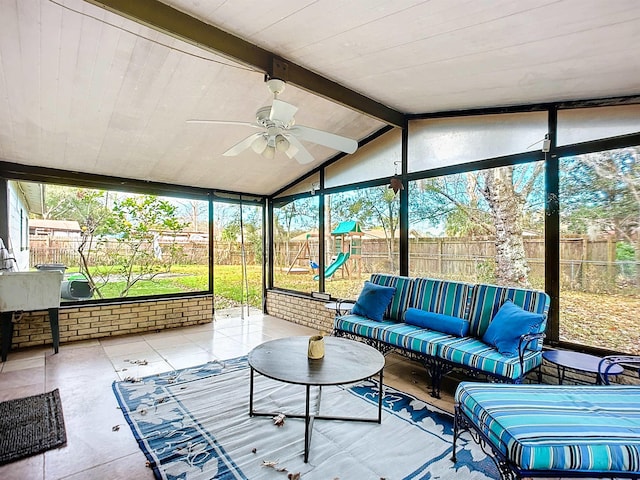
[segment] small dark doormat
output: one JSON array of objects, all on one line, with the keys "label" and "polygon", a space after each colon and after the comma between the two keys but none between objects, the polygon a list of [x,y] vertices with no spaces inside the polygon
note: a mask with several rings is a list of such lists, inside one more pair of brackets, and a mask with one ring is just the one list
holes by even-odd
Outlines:
[{"label": "small dark doormat", "polygon": [[64,445],[67,442],[61,403],[58,389],[51,392],[18,399],[0,402],[0,460],[0,464],[7,463],[54,448]]}]

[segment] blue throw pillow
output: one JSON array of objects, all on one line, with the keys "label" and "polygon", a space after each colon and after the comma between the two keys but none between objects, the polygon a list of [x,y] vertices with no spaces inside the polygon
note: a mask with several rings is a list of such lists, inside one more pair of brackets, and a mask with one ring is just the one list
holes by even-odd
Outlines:
[{"label": "blue throw pillow", "polygon": [[500,354],[509,357],[518,355],[518,348],[521,335],[538,332],[539,329],[544,319],[543,315],[527,311],[516,305],[512,301],[507,300],[496,313],[482,338],[483,342],[496,347]]},{"label": "blue throw pillow", "polygon": [[467,336],[469,329],[469,321],[465,320],[461,318],[442,314],[430,312],[415,308],[408,308],[405,313],[404,318],[405,323],[460,337]]},{"label": "blue throw pillow", "polygon": [[374,284],[365,280],[364,286],[351,312],[353,314],[363,316],[372,320],[381,321],[384,313],[387,307],[391,302],[396,290],[395,287],[390,287]]}]

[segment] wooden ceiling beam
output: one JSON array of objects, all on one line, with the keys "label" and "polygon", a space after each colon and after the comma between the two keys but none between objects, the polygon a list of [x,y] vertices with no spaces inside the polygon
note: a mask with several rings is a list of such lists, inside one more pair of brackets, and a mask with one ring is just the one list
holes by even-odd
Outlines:
[{"label": "wooden ceiling beam", "polygon": [[406,122],[404,113],[393,109],[277,55],[176,9],[157,0],[85,0],[85,1],[169,35],[240,63],[262,72],[270,77],[279,78],[300,88],[397,127],[404,127]]}]

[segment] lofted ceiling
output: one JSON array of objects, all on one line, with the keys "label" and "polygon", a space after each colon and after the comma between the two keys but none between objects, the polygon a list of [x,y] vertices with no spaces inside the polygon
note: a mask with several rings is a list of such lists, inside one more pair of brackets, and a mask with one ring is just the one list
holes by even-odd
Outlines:
[{"label": "lofted ceiling", "polygon": [[288,85],[279,98],[298,107],[296,123],[361,140],[408,114],[624,96],[640,94],[640,57],[635,50],[640,43],[640,2],[636,0],[349,0],[285,0],[278,2],[246,0],[103,0],[0,0],[0,160],[17,164],[261,195],[269,195],[340,153],[330,148],[303,142],[316,161],[302,165],[279,152],[271,161],[249,150],[230,158],[221,154],[255,131],[243,125],[190,124],[188,118],[253,122],[257,108],[271,104],[272,97],[264,83],[264,73],[285,78]]}]

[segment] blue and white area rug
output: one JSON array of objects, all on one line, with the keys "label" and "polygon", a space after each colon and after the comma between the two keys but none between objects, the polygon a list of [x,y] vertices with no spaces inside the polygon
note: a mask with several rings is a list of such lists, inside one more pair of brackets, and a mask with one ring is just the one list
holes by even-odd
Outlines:
[{"label": "blue and white area rug", "polygon": [[[499,475],[494,464],[473,441],[463,436],[458,443],[458,463],[451,463],[453,423],[451,415],[405,393],[385,386],[382,424],[317,419],[314,425],[308,464],[304,462],[304,419],[285,418],[283,426],[276,426],[270,417],[249,417],[249,373],[246,356],[221,363],[213,362],[200,366],[147,377],[134,382],[114,382],[113,389],[133,433],[158,479],[208,480],[213,479],[278,479],[299,478],[303,480],[362,479],[380,480],[411,479],[498,479]],[[349,386],[322,388],[321,414],[332,415],[377,417],[378,384],[372,380]],[[256,374],[254,386],[254,409],[263,411],[303,413],[305,402],[305,388],[271,380]]]}]

